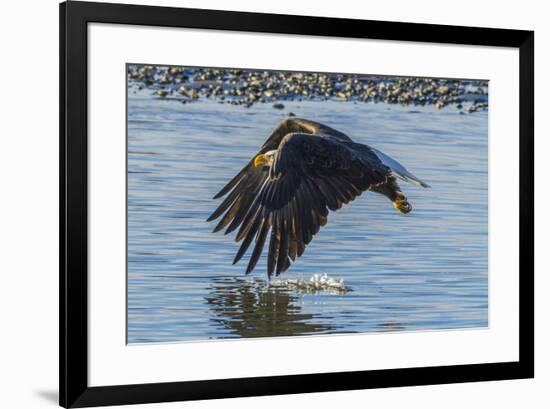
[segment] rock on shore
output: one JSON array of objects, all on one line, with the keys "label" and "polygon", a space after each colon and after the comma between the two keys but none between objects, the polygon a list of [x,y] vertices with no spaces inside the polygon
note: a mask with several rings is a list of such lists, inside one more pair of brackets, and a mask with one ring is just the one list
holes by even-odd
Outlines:
[{"label": "rock on shore", "polygon": [[128,83],[139,89],[150,89],[158,98],[175,97],[184,102],[191,102],[200,98],[213,98],[220,102],[249,107],[257,103],[270,103],[274,109],[284,109],[284,100],[330,100],[411,105],[433,105],[438,110],[452,105],[463,113],[470,113],[488,109],[488,82],[480,80],[443,79],[408,77],[376,76],[372,75],[266,71],[236,69],[196,68],[172,66],[128,65]]}]

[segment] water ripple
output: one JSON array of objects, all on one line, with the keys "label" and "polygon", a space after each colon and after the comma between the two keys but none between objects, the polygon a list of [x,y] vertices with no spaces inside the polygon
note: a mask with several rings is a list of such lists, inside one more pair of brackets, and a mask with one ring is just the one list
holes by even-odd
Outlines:
[{"label": "water ripple", "polygon": [[430,191],[408,185],[403,187],[415,210],[407,216],[396,213],[386,199],[368,192],[340,211],[330,214],[328,224],[308,247],[303,257],[285,274],[284,278],[305,279],[316,273],[327,273],[334,278],[342,278],[353,291],[343,294],[301,294],[291,290],[265,290],[265,255],[251,278],[244,275],[245,263],[233,266],[231,262],[238,247],[232,235],[212,234],[213,224],[204,222],[217,203],[211,198],[252,156],[284,114],[267,105],[257,104],[248,109],[206,100],[188,104],[156,99],[145,92],[128,93],[128,342],[157,342],[231,338],[482,327],[488,324],[487,301],[487,112],[461,116],[450,110],[437,111],[434,107],[416,107],[412,116],[409,109],[394,105],[327,102],[285,102],[286,109],[346,132],[356,141],[370,144],[401,161],[414,173],[432,185]]}]

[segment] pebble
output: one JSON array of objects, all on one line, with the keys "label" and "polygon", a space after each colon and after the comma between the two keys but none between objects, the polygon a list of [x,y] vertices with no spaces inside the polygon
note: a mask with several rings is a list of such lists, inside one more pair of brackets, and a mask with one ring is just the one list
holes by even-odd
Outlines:
[{"label": "pebble", "polygon": [[138,90],[155,88],[155,95],[165,97],[173,92],[177,92],[180,98],[190,102],[203,98],[212,98],[221,103],[250,107],[255,104],[271,103],[274,109],[285,109],[284,101],[318,100],[323,101],[329,99],[339,101],[368,102],[407,105],[432,105],[437,109],[443,109],[451,104],[462,110],[464,102],[469,103],[465,111],[469,113],[488,109],[488,81],[470,80],[458,80],[406,77],[391,77],[366,75],[263,71],[233,69],[195,68],[174,66],[128,65],[128,76],[130,83],[136,86]]}]

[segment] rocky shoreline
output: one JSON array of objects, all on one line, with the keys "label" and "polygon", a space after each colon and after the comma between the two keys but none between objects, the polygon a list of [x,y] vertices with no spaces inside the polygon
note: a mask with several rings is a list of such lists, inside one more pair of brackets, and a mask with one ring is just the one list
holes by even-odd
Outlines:
[{"label": "rocky shoreline", "polygon": [[128,65],[128,85],[138,90],[148,89],[159,98],[176,98],[183,103],[189,103],[202,98],[216,99],[218,102],[249,107],[256,103],[271,104],[274,109],[285,109],[284,101],[319,100],[330,100],[408,105],[432,105],[439,109],[453,106],[462,114],[488,109],[488,81],[364,75],[269,71],[237,69],[198,68],[172,66]]}]

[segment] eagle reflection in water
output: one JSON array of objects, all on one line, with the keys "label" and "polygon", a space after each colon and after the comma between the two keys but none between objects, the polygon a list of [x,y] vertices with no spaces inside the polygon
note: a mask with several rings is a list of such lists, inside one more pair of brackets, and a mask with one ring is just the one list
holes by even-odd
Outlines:
[{"label": "eagle reflection in water", "polygon": [[253,280],[238,278],[216,278],[209,289],[209,294],[205,299],[213,314],[212,322],[215,326],[227,329],[227,335],[216,338],[266,337],[283,336],[308,335],[318,333],[329,333],[333,329],[331,325],[318,322],[313,314],[304,313],[300,304],[300,296],[290,293],[287,289],[267,287],[265,281],[257,279]]}]

